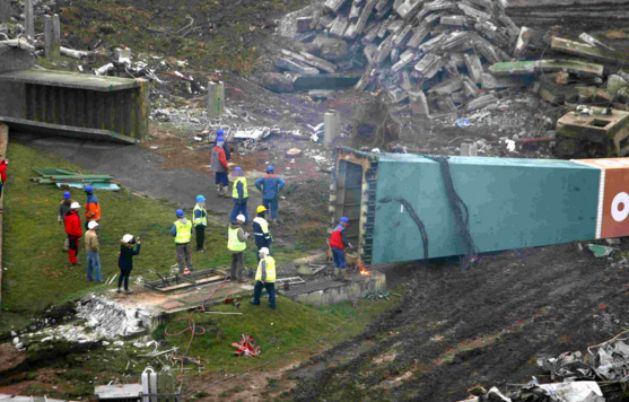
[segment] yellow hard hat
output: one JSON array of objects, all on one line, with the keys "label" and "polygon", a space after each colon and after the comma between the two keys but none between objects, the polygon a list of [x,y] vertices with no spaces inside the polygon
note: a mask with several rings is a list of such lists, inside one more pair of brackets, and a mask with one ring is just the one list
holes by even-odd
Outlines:
[{"label": "yellow hard hat", "polygon": [[265,206],[261,205],[259,205],[256,210],[256,213],[259,214],[267,211],[267,208]]}]

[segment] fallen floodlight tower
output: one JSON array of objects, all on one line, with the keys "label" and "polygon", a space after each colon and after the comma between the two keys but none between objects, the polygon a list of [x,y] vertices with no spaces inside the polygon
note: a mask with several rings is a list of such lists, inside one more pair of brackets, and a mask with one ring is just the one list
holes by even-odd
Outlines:
[{"label": "fallen floodlight tower", "polygon": [[[472,246],[474,254],[629,235],[629,158],[578,160],[525,159],[482,157],[448,157],[444,173],[444,163],[433,157],[413,154],[366,153],[347,148],[338,148],[329,210],[336,222],[343,215],[351,219],[346,233],[350,242],[358,246],[359,255],[365,264],[383,264],[468,254]],[[450,175],[453,187],[462,202],[461,210],[467,209],[469,216],[468,230],[462,227],[455,214],[446,186],[448,179]],[[465,222],[465,212],[459,214]]]}]

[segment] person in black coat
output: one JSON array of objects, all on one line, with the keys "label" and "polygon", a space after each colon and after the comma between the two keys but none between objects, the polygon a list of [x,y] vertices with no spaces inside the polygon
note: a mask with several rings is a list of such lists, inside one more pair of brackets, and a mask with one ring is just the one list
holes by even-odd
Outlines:
[{"label": "person in black coat", "polygon": [[120,276],[118,282],[117,292],[121,293],[121,287],[124,283],[124,288],[125,292],[129,293],[128,284],[130,274],[133,268],[133,257],[140,253],[141,245],[140,240],[135,238],[132,234],[125,234],[121,240],[121,244],[118,264],[120,269]]}]

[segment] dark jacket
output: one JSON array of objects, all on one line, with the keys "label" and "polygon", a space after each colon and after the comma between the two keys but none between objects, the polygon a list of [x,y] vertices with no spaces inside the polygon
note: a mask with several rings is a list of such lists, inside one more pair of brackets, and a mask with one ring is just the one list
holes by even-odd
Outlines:
[{"label": "dark jacket", "polygon": [[133,256],[140,254],[141,244],[132,245],[128,245],[124,243],[121,244],[118,264],[120,269],[123,271],[131,271],[133,268]]}]

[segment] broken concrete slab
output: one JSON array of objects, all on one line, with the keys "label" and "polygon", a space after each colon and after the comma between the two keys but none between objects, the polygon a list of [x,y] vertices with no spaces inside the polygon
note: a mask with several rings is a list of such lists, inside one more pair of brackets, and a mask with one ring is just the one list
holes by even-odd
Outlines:
[{"label": "broken concrete slab", "polygon": [[309,47],[310,53],[332,62],[339,62],[347,59],[350,55],[349,46],[345,40],[323,35],[317,35],[310,45]]},{"label": "broken concrete slab", "polygon": [[629,59],[622,55],[607,51],[592,45],[554,36],[551,40],[551,49],[568,54],[574,55],[588,59],[614,64],[624,64],[629,62]]},{"label": "broken concrete slab", "polygon": [[359,76],[353,75],[329,74],[321,74],[317,75],[301,75],[296,77],[292,83],[293,90],[307,90],[320,89],[337,90],[351,87],[357,84],[360,78]]},{"label": "broken concrete slab", "polygon": [[316,75],[320,73],[318,69],[298,62],[293,59],[283,57],[279,57],[275,60],[275,64],[280,70],[296,72],[296,73],[301,74]]},{"label": "broken concrete slab", "polygon": [[498,77],[525,75],[533,75],[539,72],[552,72],[563,71],[582,76],[603,76],[604,66],[599,64],[584,62],[577,60],[551,59],[546,60],[528,61],[502,62],[496,63],[489,67],[489,71],[494,75]]}]

